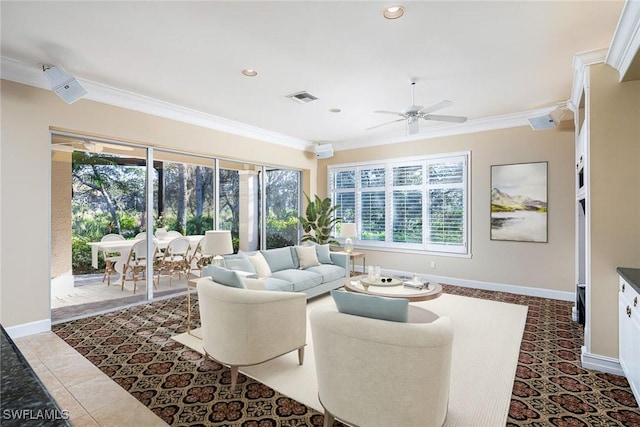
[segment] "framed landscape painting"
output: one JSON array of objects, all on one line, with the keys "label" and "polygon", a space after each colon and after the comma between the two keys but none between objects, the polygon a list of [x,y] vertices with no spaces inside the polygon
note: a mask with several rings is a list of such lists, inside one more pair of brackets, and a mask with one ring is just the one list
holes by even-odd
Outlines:
[{"label": "framed landscape painting", "polygon": [[547,232],[548,162],[528,163],[491,166],[491,240],[497,240],[531,242],[547,242]]}]

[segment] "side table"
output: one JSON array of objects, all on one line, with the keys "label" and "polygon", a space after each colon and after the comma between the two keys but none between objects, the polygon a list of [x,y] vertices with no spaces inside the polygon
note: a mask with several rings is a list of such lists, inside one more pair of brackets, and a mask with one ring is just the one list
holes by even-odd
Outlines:
[{"label": "side table", "polygon": [[366,274],[366,260],[365,253],[361,252],[353,252],[353,251],[349,253],[350,257],[351,265],[351,276],[355,276],[356,275],[355,268],[355,259],[358,258],[362,258],[362,274]]}]

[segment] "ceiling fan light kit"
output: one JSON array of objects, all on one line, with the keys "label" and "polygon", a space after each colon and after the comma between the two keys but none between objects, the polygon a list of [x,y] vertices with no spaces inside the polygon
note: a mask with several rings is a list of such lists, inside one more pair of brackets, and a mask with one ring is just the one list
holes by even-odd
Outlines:
[{"label": "ceiling fan light kit", "polygon": [[409,135],[415,134],[419,132],[419,119],[435,121],[440,121],[454,123],[463,123],[467,121],[467,117],[462,116],[440,115],[435,115],[431,113],[447,107],[453,105],[453,102],[449,100],[444,100],[435,104],[426,107],[415,105],[415,81],[410,81],[412,92],[412,105],[399,112],[380,110],[374,111],[374,113],[390,114],[402,117],[403,118],[384,123],[366,129],[369,130],[373,129],[397,122],[406,121]]}]

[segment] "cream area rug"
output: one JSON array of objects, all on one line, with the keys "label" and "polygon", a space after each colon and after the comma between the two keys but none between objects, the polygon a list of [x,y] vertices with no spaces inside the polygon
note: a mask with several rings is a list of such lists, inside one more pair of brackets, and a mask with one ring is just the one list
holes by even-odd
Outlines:
[{"label": "cream area rug", "polygon": [[[519,305],[444,294],[437,299],[411,304],[429,310],[441,316],[450,316],[454,329],[450,398],[448,415],[444,425],[448,427],[493,427],[506,425],[521,340],[527,315],[527,307]],[[311,332],[307,321],[307,344],[303,366],[298,365],[297,352],[293,352],[263,364],[241,368],[241,372],[310,407],[323,412],[317,396],[317,384]],[[184,333],[171,338],[204,354],[201,340]],[[329,295],[309,301],[306,313],[321,305],[334,303]],[[193,333],[199,335],[197,328]]]}]

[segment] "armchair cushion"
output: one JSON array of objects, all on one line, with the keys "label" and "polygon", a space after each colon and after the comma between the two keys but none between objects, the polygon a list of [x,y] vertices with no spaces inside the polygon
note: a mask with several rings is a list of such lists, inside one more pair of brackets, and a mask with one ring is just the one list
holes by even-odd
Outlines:
[{"label": "armchair cushion", "polygon": [[399,322],[407,322],[409,307],[407,299],[399,298],[389,298],[335,290],[331,290],[331,294],[339,312],[369,318]]}]

